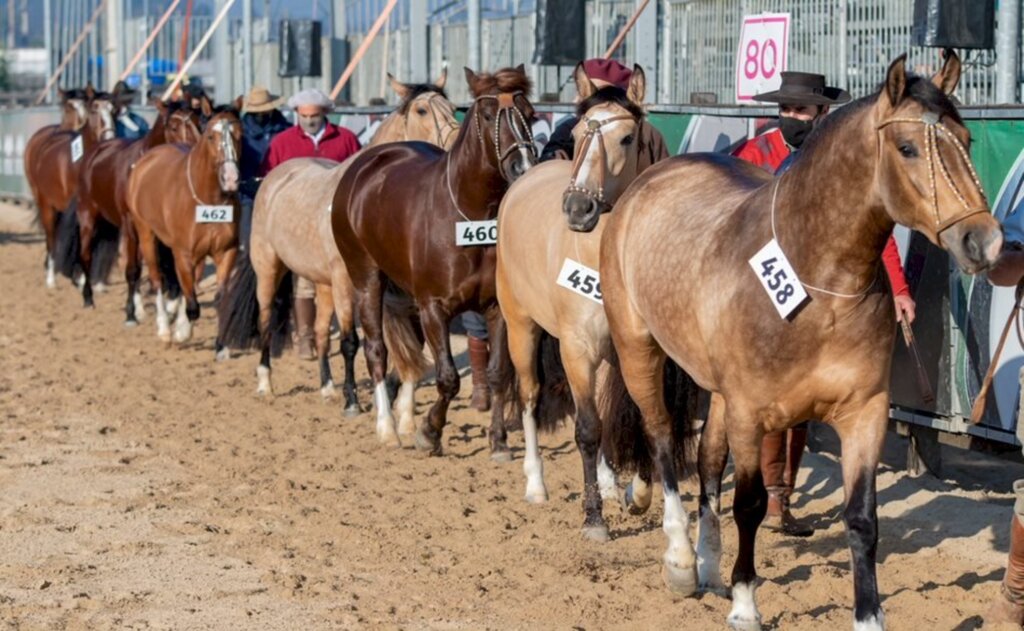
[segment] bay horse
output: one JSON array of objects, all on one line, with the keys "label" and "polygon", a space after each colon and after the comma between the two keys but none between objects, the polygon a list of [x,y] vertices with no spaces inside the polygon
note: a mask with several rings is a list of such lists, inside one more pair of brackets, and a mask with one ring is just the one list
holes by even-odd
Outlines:
[{"label": "bay horse", "polygon": [[[138,288],[141,269],[138,253],[138,238],[130,219],[127,204],[128,179],[137,161],[150,149],[168,143],[196,144],[200,137],[198,114],[185,105],[178,103],[168,104],[156,101],[157,116],[149,132],[142,138],[133,141],[121,138],[113,138],[100,143],[84,156],[79,174],[77,214],[80,264],[83,269],[90,269],[94,250],[93,235],[120,234],[126,246],[126,263],[125,274],[128,288],[125,326],[135,326],[142,315],[142,300]],[[82,286],[83,301],[86,307],[93,306],[92,282],[87,277]]]},{"label": "bay horse", "polygon": [[[398,359],[422,354],[422,340],[412,328],[410,314],[417,314],[436,366],[439,397],[412,438],[417,446],[439,456],[448,406],[459,391],[460,382],[451,353],[448,326],[454,316],[470,309],[485,313],[493,347],[504,347],[504,329],[494,293],[495,248],[491,245],[462,247],[457,244],[456,229],[482,228],[486,238],[488,226],[459,222],[493,220],[506,187],[537,161],[529,124],[535,112],[527,97],[532,86],[522,65],[488,74],[464,70],[474,100],[450,151],[422,142],[391,143],[368,148],[353,159],[339,182],[332,205],[332,228],[335,242],[354,282],[357,306],[365,337],[365,354],[374,385],[378,438],[387,444],[402,445],[395,430],[385,379],[389,351]],[[492,454],[509,453],[499,403],[492,409]],[[384,320],[394,327],[405,348],[385,347],[381,334]],[[492,353],[491,366],[496,367],[500,353]]]},{"label": "bay horse", "polygon": [[[271,358],[276,332],[282,333],[290,317],[292,272],[316,282],[316,345],[320,371],[321,395],[332,399],[336,393],[328,359],[330,343],[329,330],[331,316],[337,312],[345,367],[345,414],[352,415],[360,412],[355,385],[355,358],[359,342],[354,326],[352,282],[334,240],[329,212],[337,185],[354,156],[342,163],[316,158],[300,158],[287,161],[270,172],[261,185],[254,202],[249,251],[239,258],[236,271],[221,298],[224,302],[222,336],[227,347],[260,347],[257,394],[272,396]],[[391,86],[402,99],[398,108],[386,118],[367,146],[399,141],[420,140],[449,150],[458,129],[454,108],[444,92],[446,73],[433,84],[404,84],[391,77]],[[399,428],[412,428],[415,384],[422,374],[422,361],[401,362],[403,387],[398,402]]]},{"label": "bay horse", "polygon": [[[127,202],[131,222],[137,231],[140,246],[156,296],[157,337],[166,342],[172,341],[168,313],[163,290],[163,275],[159,262],[158,245],[162,244],[171,250],[177,277],[185,304],[177,310],[173,340],[181,344],[192,338],[192,323],[199,318],[200,310],[195,290],[197,265],[210,255],[215,261],[218,289],[222,290],[234,263],[238,245],[238,204],[236,195],[239,179],[238,158],[240,154],[241,126],[237,111],[228,105],[212,110],[199,142],[191,147],[181,144],[162,145],[149,150],[136,162],[128,181]],[[223,351],[218,340],[217,353]]]},{"label": "bay horse", "polygon": [[[611,341],[603,309],[597,272],[600,242],[607,215],[627,185],[648,167],[669,155],[663,143],[650,143],[650,134],[659,134],[644,119],[645,73],[636,64],[627,90],[614,86],[596,89],[580,63],[575,69],[579,121],[575,128],[575,161],[555,160],[540,163],[516,181],[502,200],[499,212],[496,280],[497,296],[507,327],[508,348],[518,392],[508,392],[505,397],[520,401],[525,447],[526,500],[543,503],[548,497],[537,439],[538,426],[558,421],[575,408],[576,442],[583,461],[584,495],[584,534],[593,540],[606,541],[609,532],[602,514],[602,499],[617,499],[614,475],[599,454],[602,434],[596,395],[599,369],[612,355]],[[558,404],[550,370],[560,362],[572,396],[567,406]],[[505,381],[501,389],[513,389],[513,384]]]},{"label": "bay horse", "polygon": [[[854,579],[854,629],[866,631],[884,628],[875,570],[878,536],[876,470],[888,422],[890,361],[896,329],[894,307],[884,274],[879,273],[881,252],[896,222],[916,230],[949,253],[963,271],[971,275],[990,267],[1000,251],[1003,233],[990,212],[968,152],[970,135],[950,98],[960,78],[960,59],[950,53],[941,71],[931,81],[907,73],[905,54],[891,63],[880,91],[837,110],[816,127],[790,170],[775,179],[732,157],[695,154],[664,161],[641,175],[622,196],[610,217],[601,242],[600,269],[605,308],[624,383],[640,410],[664,489],[664,530],[669,541],[662,572],[670,589],[689,595],[698,587],[719,588],[721,478],[730,450],[735,467],[734,514],[739,537],[738,555],[732,573],[732,605],[727,624],[736,629],[761,629],[755,597],[754,543],[768,501],[758,462],[762,436],[814,417],[832,425],[841,439],[846,524]],[[700,479],[699,539],[696,556],[688,535],[688,516],[679,498],[668,410],[663,402],[662,369],[669,358],[712,394],[711,411],[700,440],[698,467]]]}]

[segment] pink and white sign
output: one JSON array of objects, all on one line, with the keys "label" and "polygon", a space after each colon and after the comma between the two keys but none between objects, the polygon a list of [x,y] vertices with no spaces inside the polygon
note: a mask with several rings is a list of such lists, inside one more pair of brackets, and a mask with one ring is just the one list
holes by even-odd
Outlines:
[{"label": "pink and white sign", "polygon": [[765,13],[744,17],[741,31],[739,51],[736,64],[736,99],[738,103],[752,102],[755,94],[776,90],[781,84],[781,71],[786,70],[790,27],[790,13]]}]

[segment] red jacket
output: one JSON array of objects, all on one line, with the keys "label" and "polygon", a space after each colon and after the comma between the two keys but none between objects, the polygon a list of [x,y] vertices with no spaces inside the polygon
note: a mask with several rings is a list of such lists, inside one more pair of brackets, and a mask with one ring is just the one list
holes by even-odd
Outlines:
[{"label": "red jacket", "polygon": [[[759,135],[742,144],[733,154],[737,158],[750,162],[765,169],[774,174],[780,165],[790,153],[790,148],[786,144],[779,129],[775,129]],[[896,242],[890,235],[883,252],[882,258],[895,296],[904,295],[910,296],[910,290],[904,274]]]},{"label": "red jacket", "polygon": [[263,163],[261,171],[264,176],[278,165],[290,159],[308,157],[323,158],[341,162],[348,158],[361,148],[357,137],[346,128],[328,122],[318,145],[298,126],[293,126],[274,137]]}]

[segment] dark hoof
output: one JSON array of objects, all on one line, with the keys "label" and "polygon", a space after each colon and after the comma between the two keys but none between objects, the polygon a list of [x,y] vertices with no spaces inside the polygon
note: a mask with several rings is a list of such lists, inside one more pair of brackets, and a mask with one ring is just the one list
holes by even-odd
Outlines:
[{"label": "dark hoof", "polygon": [[346,406],[343,413],[345,417],[350,418],[356,417],[362,413],[362,409],[358,403],[352,403]]},{"label": "dark hoof", "polygon": [[421,427],[416,432],[414,437],[416,448],[419,450],[425,452],[432,456],[438,456],[442,455],[442,450],[439,437],[436,441],[426,435]]},{"label": "dark hoof", "polygon": [[492,461],[500,463],[508,463],[513,461],[511,450],[506,447],[503,449],[497,449],[492,451],[490,457]]}]

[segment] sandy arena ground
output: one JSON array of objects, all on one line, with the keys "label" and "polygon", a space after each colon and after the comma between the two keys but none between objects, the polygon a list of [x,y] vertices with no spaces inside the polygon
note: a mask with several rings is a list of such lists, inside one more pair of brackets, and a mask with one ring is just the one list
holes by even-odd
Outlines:
[{"label": "sandy arena ground", "polygon": [[[275,363],[276,399],[255,397],[255,354],[214,364],[212,290],[206,287],[195,341],[184,348],[166,348],[156,340],[151,309],[142,327],[122,328],[123,282],[97,297],[97,309],[84,311],[78,294],[64,278],[55,291],[44,288],[43,239],[30,228],[31,213],[5,205],[0,211],[0,619],[8,629],[589,629],[723,629],[730,602],[716,595],[678,600],[661,585],[659,560],[664,548],[659,495],[648,515],[635,517],[607,505],[612,541],[601,545],[579,537],[581,473],[570,426],[542,439],[550,502],[539,506],[525,504],[520,451],[513,465],[489,461],[484,416],[466,408],[468,376],[445,433],[445,458],[378,447],[370,414],[347,420],[318,394],[315,365],[286,356]],[[998,588],[1008,544],[1012,479],[1024,476],[1024,467],[991,457],[946,450],[946,480],[907,477],[900,469],[905,443],[893,436],[879,479],[880,517],[879,578],[890,630],[976,629]],[[767,629],[851,629],[852,576],[840,513],[841,487],[837,458],[827,451],[806,456],[796,509],[820,529],[810,540],[786,539],[765,531],[759,538],[760,606]],[[735,552],[735,524],[725,517],[724,573],[727,578]],[[418,391],[419,412],[435,397],[432,386]],[[688,507],[695,513],[694,482],[688,482]],[[359,394],[365,407],[371,402],[365,378]]]}]

